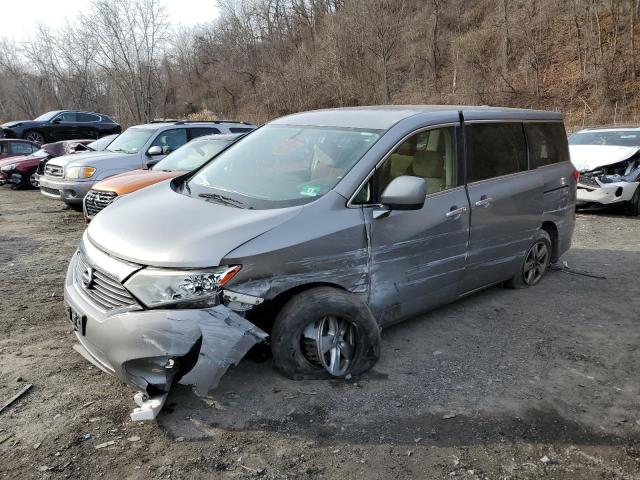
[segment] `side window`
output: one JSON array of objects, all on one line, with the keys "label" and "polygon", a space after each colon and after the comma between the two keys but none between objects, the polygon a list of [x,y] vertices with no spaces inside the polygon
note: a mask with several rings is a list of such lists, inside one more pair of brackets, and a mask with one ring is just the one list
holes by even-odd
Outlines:
[{"label": "side window", "polygon": [[253,130],[253,128],[245,127],[233,127],[229,128],[230,133],[244,133],[249,132]]},{"label": "side window", "polygon": [[214,134],[218,134],[221,132],[216,128],[210,127],[208,128],[191,128],[190,131],[190,138],[192,139],[200,137],[206,135]]},{"label": "side window", "polygon": [[424,131],[413,136],[401,144],[387,159],[378,170],[375,177],[375,189],[379,196],[392,180],[403,175],[417,176],[425,179],[428,194],[436,193],[456,186],[456,144],[454,127],[442,128]]},{"label": "side window", "polygon": [[76,114],[77,118],[77,121],[83,123],[97,122],[101,120],[100,119],[99,117],[95,115],[86,113],[78,113]]},{"label": "side window", "polygon": [[14,142],[12,145],[12,152],[18,154],[31,154],[34,150],[32,145],[27,143],[19,142]]},{"label": "side window", "polygon": [[0,142],[0,154],[10,153],[9,152],[9,142]]},{"label": "side window", "polygon": [[76,122],[76,118],[77,116],[75,112],[65,112],[60,114],[54,119],[61,121],[62,122]]},{"label": "side window", "polygon": [[569,161],[569,155],[566,132],[563,124],[559,122],[555,123],[525,123],[524,126],[531,162],[531,168],[535,168],[560,162]]},{"label": "side window", "polygon": [[164,155],[169,154],[186,143],[187,141],[186,129],[182,128],[183,129],[173,129],[164,131],[159,134],[153,142],[151,146],[160,146]]},{"label": "side window", "polygon": [[520,172],[527,170],[527,153],[522,123],[477,123],[468,126],[468,140],[467,149],[468,155],[467,178],[468,183]]}]

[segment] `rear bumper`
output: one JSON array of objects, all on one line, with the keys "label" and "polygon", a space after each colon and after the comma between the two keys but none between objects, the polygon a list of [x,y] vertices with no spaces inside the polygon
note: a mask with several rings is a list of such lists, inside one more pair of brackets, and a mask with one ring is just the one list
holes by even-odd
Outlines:
[{"label": "rear bumper", "polygon": [[60,179],[54,179],[45,175],[39,177],[39,181],[42,194],[48,197],[61,200],[68,204],[81,205],[84,197],[94,184],[96,182],[90,181],[71,181]]},{"label": "rear bumper", "polygon": [[577,195],[578,206],[586,205],[595,203],[605,205],[629,201],[633,196],[640,182],[617,182],[615,183],[601,184],[600,188],[578,184]]}]

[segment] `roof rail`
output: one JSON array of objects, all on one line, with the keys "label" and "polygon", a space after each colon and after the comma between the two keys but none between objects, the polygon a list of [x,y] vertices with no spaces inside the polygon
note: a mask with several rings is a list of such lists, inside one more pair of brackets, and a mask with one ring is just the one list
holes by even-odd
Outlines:
[{"label": "roof rail", "polygon": [[618,129],[640,129],[640,126],[634,125],[602,125],[604,126],[592,127],[587,127],[583,129],[586,130],[602,130],[609,129],[613,130]]},{"label": "roof rail", "polygon": [[176,124],[193,123],[211,123],[215,124],[228,123],[232,123],[248,125],[254,125],[248,122],[247,122],[231,120],[176,120],[175,122]]},{"label": "roof rail", "polygon": [[148,122],[149,124],[160,123],[167,123],[180,122],[180,120],[176,119],[154,119]]}]

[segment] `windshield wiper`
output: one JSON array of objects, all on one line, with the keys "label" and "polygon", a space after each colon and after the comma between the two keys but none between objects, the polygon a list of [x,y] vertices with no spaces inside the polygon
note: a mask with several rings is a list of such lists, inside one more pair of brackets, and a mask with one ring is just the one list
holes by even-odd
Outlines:
[{"label": "windshield wiper", "polygon": [[207,201],[211,200],[239,208],[246,208],[246,205],[242,202],[219,194],[209,193],[202,193],[198,196],[207,200]]},{"label": "windshield wiper", "polygon": [[118,149],[108,150],[111,152],[116,153],[120,152],[124,153],[128,153],[127,151],[121,148],[116,148]]}]

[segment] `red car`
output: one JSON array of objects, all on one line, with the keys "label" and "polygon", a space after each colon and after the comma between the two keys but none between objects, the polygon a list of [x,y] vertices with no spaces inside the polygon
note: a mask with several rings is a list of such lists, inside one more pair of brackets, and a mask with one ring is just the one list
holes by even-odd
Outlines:
[{"label": "red car", "polygon": [[38,150],[40,146],[33,142],[25,140],[9,139],[0,138],[0,160],[11,157],[28,155]]},{"label": "red car", "polygon": [[26,152],[23,155],[6,158],[0,158],[0,185],[7,183],[12,183],[14,188],[38,188],[39,184],[37,170],[41,161],[81,151],[91,150],[84,146],[96,140],[86,139],[88,140],[74,140],[62,141],[41,146],[34,144],[35,148],[32,152]]}]

